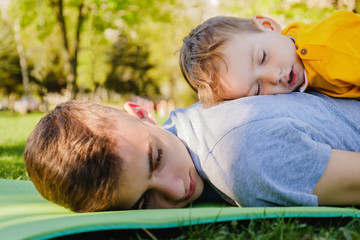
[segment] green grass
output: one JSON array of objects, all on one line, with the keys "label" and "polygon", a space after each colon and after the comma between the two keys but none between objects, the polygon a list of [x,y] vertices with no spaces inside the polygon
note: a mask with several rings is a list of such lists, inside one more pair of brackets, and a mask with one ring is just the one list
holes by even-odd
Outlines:
[{"label": "green grass", "polygon": [[339,219],[315,219],[288,219],[281,218],[277,219],[270,219],[254,220],[246,222],[241,222],[233,221],[229,223],[201,225],[192,227],[182,231],[182,235],[174,238],[178,240],[187,239],[255,239],[263,240],[284,239],[294,240],[297,239],[301,240],[316,239],[360,239],[360,221],[357,219],[339,221]]},{"label": "green grass", "polygon": [[[175,229],[168,229],[127,231],[127,235],[129,239],[175,239],[179,240],[192,239],[251,239],[255,240],[260,239],[295,239],[304,240],[315,239],[319,240],[324,239],[360,239],[360,220],[348,218],[346,219],[339,218],[329,219],[280,219],[241,221],[238,222],[234,221],[229,223],[198,225]],[[23,161],[23,153],[27,137],[43,115],[42,113],[33,113],[26,115],[13,114],[9,112],[0,112],[0,178],[28,180]],[[110,231],[105,233],[104,232],[83,234],[84,239],[122,239],[124,236],[124,231]],[[79,235],[70,237],[63,239],[78,239]]]},{"label": "green grass", "polygon": [[187,239],[196,240],[208,239],[215,240],[233,240],[237,239],[266,240],[323,240],[327,239],[340,240],[360,239],[360,219],[343,219],[339,218],[311,219],[278,218],[276,219],[261,219],[246,221],[236,221],[198,225],[171,229],[140,229],[136,231],[132,230],[123,230],[96,232],[79,234],[62,238],[62,240],[87,239],[85,240],[102,239],[113,240],[130,239],[134,240],[139,239],[153,239],[189,240]]},{"label": "green grass", "polygon": [[23,159],[23,153],[27,138],[37,123],[43,115],[43,113],[33,113],[25,115],[15,114],[8,111],[1,111],[0,114],[0,178],[5,179],[15,179],[28,180]]}]

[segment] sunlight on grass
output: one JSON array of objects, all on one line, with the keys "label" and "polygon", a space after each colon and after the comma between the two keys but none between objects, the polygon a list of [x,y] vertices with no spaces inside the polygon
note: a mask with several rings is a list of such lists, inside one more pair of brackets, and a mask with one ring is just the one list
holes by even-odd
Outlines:
[{"label": "sunlight on grass", "polygon": [[[164,238],[163,231],[152,229],[147,230],[142,234],[138,231],[133,232],[137,237],[129,239],[168,239],[176,239],[178,240],[189,239],[266,239],[270,240],[277,239],[360,239],[360,220],[348,218],[320,219],[287,219],[279,218],[277,219],[262,219],[239,222],[235,221],[223,223],[212,224],[196,225],[178,229]],[[0,179],[8,179],[29,180],[23,160],[23,153],[27,138],[38,122],[44,113],[33,113],[25,115],[13,114],[10,112],[0,112]],[[104,239],[123,239],[112,236],[104,236]],[[165,121],[157,116],[157,120],[161,123]]]},{"label": "sunlight on grass", "polygon": [[8,111],[3,111],[5,112],[0,112],[0,178],[7,179],[15,179],[28,180],[23,159],[23,153],[27,138],[38,122],[43,115],[43,113],[33,113],[25,115],[15,114]]}]

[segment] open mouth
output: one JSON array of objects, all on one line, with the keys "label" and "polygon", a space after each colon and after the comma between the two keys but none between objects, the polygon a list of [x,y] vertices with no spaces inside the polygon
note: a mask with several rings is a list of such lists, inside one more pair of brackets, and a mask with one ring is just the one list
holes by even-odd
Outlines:
[{"label": "open mouth", "polygon": [[292,67],[290,73],[289,72],[289,77],[287,82],[289,87],[293,87],[298,81],[298,74],[296,70],[295,71],[294,67]]},{"label": "open mouth", "polygon": [[290,86],[293,80],[293,74],[294,76],[293,71],[293,67],[290,72],[289,77],[288,84],[290,84]]}]

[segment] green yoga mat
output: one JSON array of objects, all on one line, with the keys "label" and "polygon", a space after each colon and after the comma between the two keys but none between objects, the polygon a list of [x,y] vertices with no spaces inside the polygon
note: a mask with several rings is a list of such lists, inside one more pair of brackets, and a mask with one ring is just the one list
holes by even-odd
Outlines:
[{"label": "green yoga mat", "polygon": [[140,229],[144,228],[151,229],[169,228],[190,225],[238,220],[260,219],[284,217],[285,218],[294,217],[309,218],[360,217],[360,210],[353,208],[319,207],[302,207],[242,208],[214,205],[204,205],[180,209],[135,210],[89,213],[74,213],[66,209],[49,202],[40,196],[33,185],[31,181],[8,180],[0,179],[0,238],[9,240],[14,239],[46,239],[80,233],[108,230],[133,229]]}]

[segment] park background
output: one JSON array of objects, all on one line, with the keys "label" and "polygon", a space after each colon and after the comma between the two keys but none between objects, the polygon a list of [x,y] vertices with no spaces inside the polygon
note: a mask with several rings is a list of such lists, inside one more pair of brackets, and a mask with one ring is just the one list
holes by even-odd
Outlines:
[{"label": "park background", "polygon": [[[277,20],[283,27],[294,21],[314,22],[325,18],[337,9],[360,12],[360,0],[185,0],[0,0],[0,178],[7,179],[29,180],[23,161],[23,153],[27,138],[41,117],[57,104],[70,99],[84,100],[121,107],[125,101],[136,100],[153,109],[160,123],[166,118],[170,110],[176,107],[185,107],[197,101],[196,95],[187,84],[180,72],[178,61],[182,40],[192,29],[205,20],[216,15],[229,15],[239,17],[250,17],[256,14],[267,15]],[[309,223],[308,221],[278,219],[273,221],[269,220],[251,221],[245,224],[211,225],[196,227],[179,235],[177,239],[239,239],[243,237],[249,239],[360,239],[360,222],[356,219]]]},{"label": "park background", "polygon": [[336,9],[357,10],[360,4],[359,0],[228,0],[110,0],[0,0],[0,108],[24,113],[33,110],[49,111],[56,104],[71,99],[77,99],[121,105],[124,101],[131,100],[135,96],[148,99],[156,105],[162,100],[171,101],[171,108],[188,106],[196,101],[196,95],[182,78],[178,63],[179,51],[182,45],[182,40],[192,29],[205,20],[216,15],[228,15],[240,17],[250,17],[257,13],[273,17],[284,27],[291,22],[299,20],[311,22],[325,18]]}]

